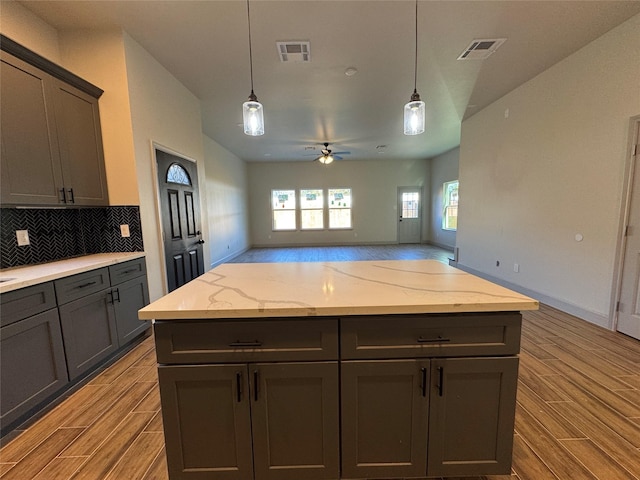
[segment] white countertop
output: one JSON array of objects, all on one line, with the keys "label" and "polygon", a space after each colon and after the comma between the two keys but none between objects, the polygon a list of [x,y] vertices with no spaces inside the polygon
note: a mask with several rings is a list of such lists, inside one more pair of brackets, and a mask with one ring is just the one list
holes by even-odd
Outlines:
[{"label": "white countertop", "polygon": [[517,293],[435,260],[396,260],[388,261],[223,264],[138,311],[139,318],[145,320],[238,318],[349,315],[507,311],[538,310],[538,301]]},{"label": "white countertop", "polygon": [[5,269],[0,269],[0,293],[6,293],[17,289],[50,281],[76,274],[146,256],[144,252],[119,252],[117,253],[108,253],[94,254],[41,264]]}]

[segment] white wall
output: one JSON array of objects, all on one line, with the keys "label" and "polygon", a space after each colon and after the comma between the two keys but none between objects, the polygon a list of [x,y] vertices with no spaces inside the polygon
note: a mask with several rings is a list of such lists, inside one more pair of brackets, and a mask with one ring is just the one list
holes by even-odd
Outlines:
[{"label": "white wall", "polygon": [[[623,185],[629,119],[640,111],[640,14],[632,18],[463,122],[460,152],[460,212],[457,242],[460,266],[518,287],[546,302],[601,325],[610,325],[610,308]],[[520,273],[514,273],[514,262],[520,265]],[[579,243],[575,238],[577,233],[584,237]]]},{"label": "white wall", "polygon": [[[197,165],[203,223],[202,228],[204,238],[208,238],[207,203],[200,104],[199,100],[142,47],[125,32],[124,40],[137,173],[143,236],[146,256],[151,300],[155,300],[164,294],[164,264],[162,240],[160,236],[156,169],[153,142],[169,149],[183,156],[196,161]],[[204,248],[205,266],[210,264],[209,250]]]},{"label": "white wall", "polygon": [[61,59],[58,40],[58,31],[52,27],[23,6],[12,0],[2,0],[0,3],[0,31],[6,36],[53,62],[57,64],[61,65]]},{"label": "white wall", "polygon": [[[249,194],[251,240],[254,246],[347,244],[395,243],[397,239],[397,187],[422,187],[424,199],[428,199],[429,174],[427,160],[413,161],[372,160],[368,161],[337,161],[327,166],[311,161],[307,162],[249,163]],[[336,188],[352,188],[353,202],[353,229],[336,231],[271,232],[271,189]],[[428,209],[423,207],[422,240],[427,241]]]},{"label": "white wall", "polygon": [[206,175],[205,186],[207,192],[208,216],[208,221],[210,228],[208,247],[210,254],[212,267],[250,248],[249,231],[248,204],[247,164],[236,156],[203,134],[204,144],[205,166]]},{"label": "white wall", "polygon": [[435,245],[441,246],[453,250],[456,244],[456,231],[442,230],[443,204],[443,183],[459,179],[459,157],[460,149],[457,147],[451,150],[431,159],[430,162],[430,176],[431,180],[430,189],[431,193],[430,198],[430,206],[431,210],[429,236],[429,242]]}]

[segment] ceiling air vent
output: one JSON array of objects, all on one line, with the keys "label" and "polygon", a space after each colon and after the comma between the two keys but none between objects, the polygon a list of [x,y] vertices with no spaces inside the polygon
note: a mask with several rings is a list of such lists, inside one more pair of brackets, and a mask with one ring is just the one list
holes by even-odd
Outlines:
[{"label": "ceiling air vent", "polygon": [[276,42],[278,53],[282,62],[310,62],[310,42],[306,41],[284,41],[282,42]]},{"label": "ceiling air vent", "polygon": [[487,58],[497,50],[507,39],[505,38],[501,38],[499,39],[474,39],[458,58],[458,60],[483,60]]}]

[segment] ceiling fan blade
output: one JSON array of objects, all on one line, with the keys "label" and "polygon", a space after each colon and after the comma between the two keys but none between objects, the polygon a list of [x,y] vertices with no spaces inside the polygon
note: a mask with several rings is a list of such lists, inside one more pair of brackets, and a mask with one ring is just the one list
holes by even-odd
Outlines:
[{"label": "ceiling fan blade", "polygon": [[348,155],[352,153],[348,151],[341,151],[339,152],[333,152],[334,157],[336,155]]}]

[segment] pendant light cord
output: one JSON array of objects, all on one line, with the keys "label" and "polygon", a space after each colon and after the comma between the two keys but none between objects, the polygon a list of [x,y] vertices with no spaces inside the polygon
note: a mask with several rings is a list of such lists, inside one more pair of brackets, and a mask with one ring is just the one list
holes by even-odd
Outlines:
[{"label": "pendant light cord", "polygon": [[247,0],[247,8],[248,28],[249,48],[250,64],[250,68],[251,90],[251,94],[253,95],[253,79],[252,56],[252,45],[251,34],[250,13],[249,0]]},{"label": "pendant light cord", "polygon": [[416,0],[415,5],[415,48],[414,71],[414,94],[417,93],[417,65],[418,55],[417,51],[418,47],[418,0]]}]

